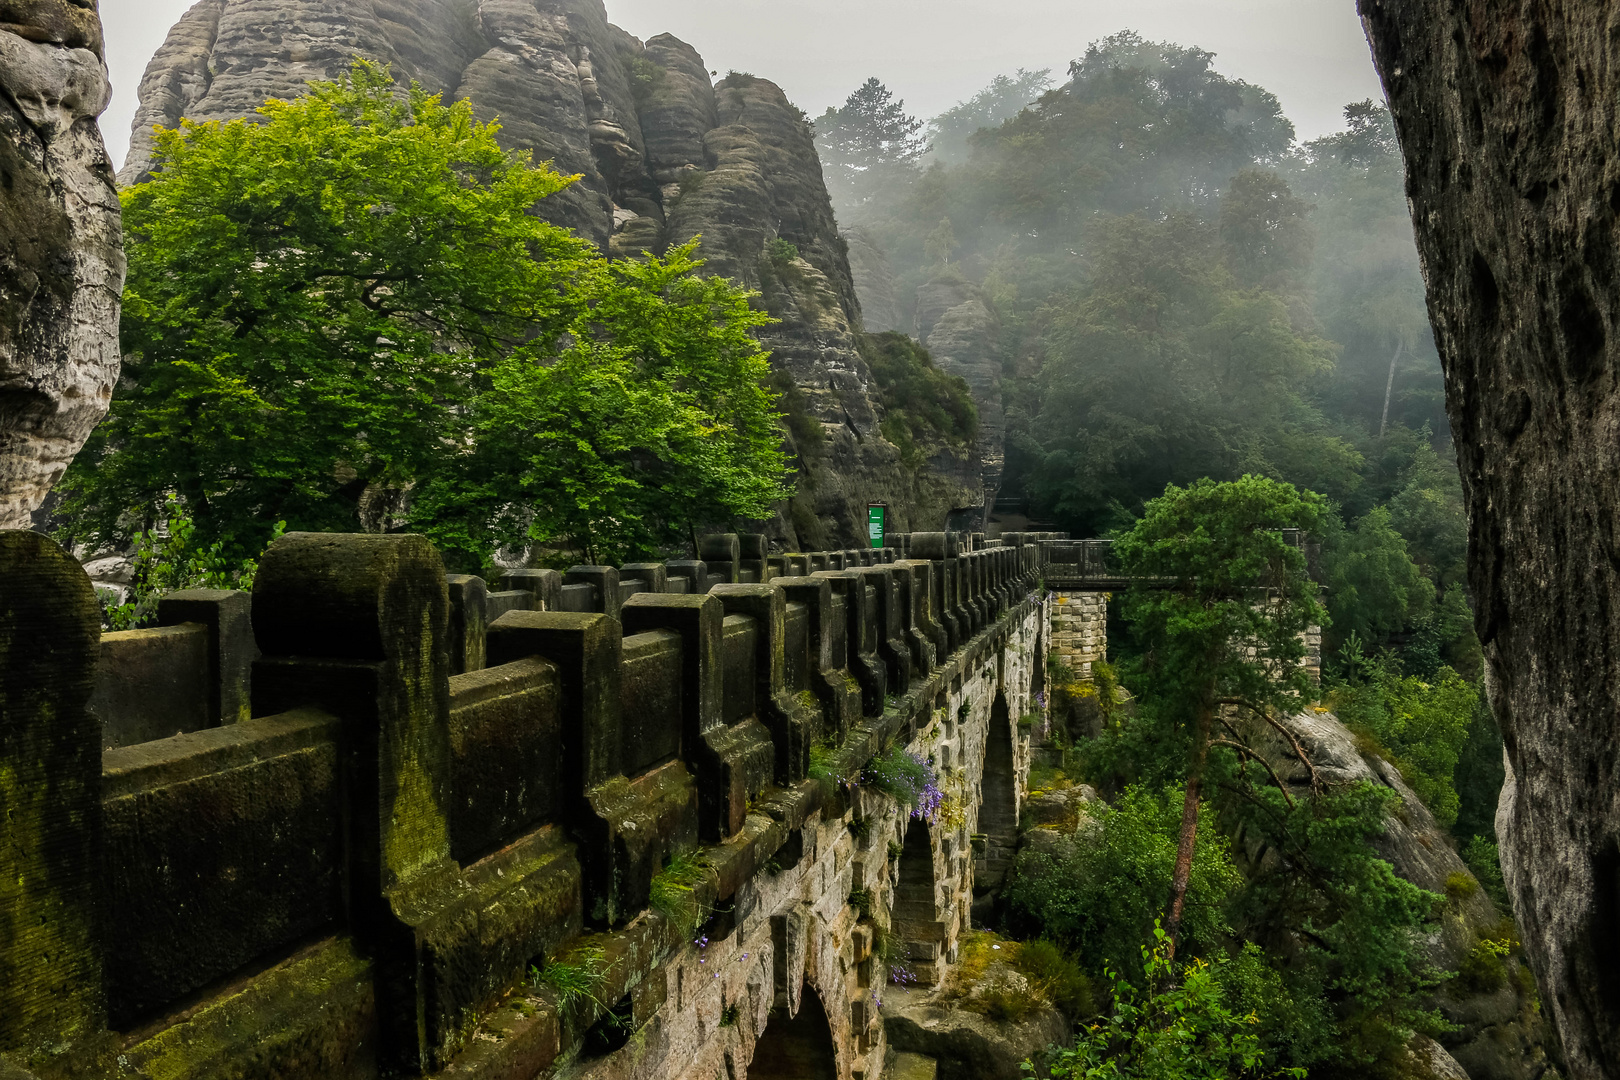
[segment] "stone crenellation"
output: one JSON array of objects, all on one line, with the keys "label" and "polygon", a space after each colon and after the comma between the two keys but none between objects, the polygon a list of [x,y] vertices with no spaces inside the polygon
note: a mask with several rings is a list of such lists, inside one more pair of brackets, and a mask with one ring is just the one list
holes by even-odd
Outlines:
[{"label": "stone crenellation", "polygon": [[[698,560],[510,572],[496,582],[444,574],[438,554],[419,536],[289,534],[265,555],[252,594],[195,591],[166,597],[155,629],[100,635],[85,572],[33,534],[3,533],[0,642],[47,634],[62,646],[34,665],[0,664],[0,775],[10,816],[0,862],[0,931],[27,933],[48,961],[5,970],[0,1064],[34,1076],[207,1077],[452,1076],[765,1076],[808,1037],[842,1078],[875,1077],[886,1050],[880,1007],[889,971],[921,984],[937,982],[1014,843],[1031,747],[1015,719],[1035,709],[1048,635],[1041,535],[901,535],[891,548],[770,555],[760,536],[704,537]],[[896,746],[930,761],[947,802],[923,819],[859,778],[866,762]],[[568,998],[545,972],[572,971],[592,988]],[[44,728],[26,717],[84,718]],[[671,863],[697,868],[671,885]]]}]

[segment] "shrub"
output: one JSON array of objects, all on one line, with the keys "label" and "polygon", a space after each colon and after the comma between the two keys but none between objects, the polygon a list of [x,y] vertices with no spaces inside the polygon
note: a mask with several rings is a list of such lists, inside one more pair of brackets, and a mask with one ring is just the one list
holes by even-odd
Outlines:
[{"label": "shrub", "polygon": [[1046,939],[1023,943],[1014,958],[1014,966],[1029,979],[1032,985],[1071,1019],[1077,1020],[1096,1014],[1095,992],[1090,979],[1075,961],[1056,944]]},{"label": "shrub", "polygon": [[771,240],[767,245],[767,256],[771,263],[780,268],[784,268],[798,258],[800,253],[797,246],[782,238],[778,237]]},{"label": "shrub", "polygon": [[1475,878],[1468,873],[1459,871],[1448,875],[1444,886],[1446,894],[1452,901],[1459,901],[1467,899],[1479,891],[1479,885]]},{"label": "shrub", "polygon": [[922,818],[933,822],[945,797],[938,785],[938,777],[932,765],[917,754],[897,746],[873,758],[862,771],[861,782],[894,798],[903,806],[909,809],[913,818]]},{"label": "shrub", "polygon": [[1111,1015],[1080,1033],[1072,1048],[1055,1052],[1049,1074],[1055,1080],[1091,1080],[1106,1077],[1122,1080],[1174,1080],[1217,1077],[1232,1080],[1278,1075],[1305,1078],[1305,1069],[1270,1070],[1268,1057],[1255,1030],[1257,1018],[1237,1014],[1230,1006],[1219,974],[1228,961],[1219,956],[1212,964],[1199,958],[1180,968],[1172,963],[1168,937],[1156,924],[1153,947],[1142,947],[1142,989],[1110,967],[1114,1004]]},{"label": "shrub", "polygon": [[963,379],[945,373],[936,366],[928,351],[905,334],[889,333],[858,335],[857,346],[877,385],[884,414],[881,431],[900,450],[903,463],[914,468],[922,463],[927,447],[940,443],[962,447],[970,445],[978,433],[978,418],[971,391]]},{"label": "shrub", "polygon": [[1508,971],[1502,959],[1511,952],[1511,945],[1505,941],[1484,938],[1475,945],[1459,966],[1457,976],[1453,984],[1454,991],[1469,994],[1485,994],[1494,993],[1507,985]]},{"label": "shrub", "polygon": [[605,978],[606,966],[606,952],[599,946],[587,946],[573,950],[567,960],[553,959],[541,967],[530,967],[530,984],[537,988],[544,987],[550,989],[556,998],[559,1009],[566,1012],[588,1001],[603,1006],[596,994]]},{"label": "shrub", "polygon": [[[1088,969],[1097,970],[1139,951],[1140,945],[1168,904],[1183,797],[1173,789],[1157,794],[1135,787],[1127,789],[1114,808],[1100,812],[1095,830],[1078,832],[1062,858],[1028,850],[1019,858],[1002,894],[1006,908],[1003,929],[1013,937],[1047,937],[1070,950]],[[1182,932],[1182,947],[1195,952],[1214,945],[1227,931],[1224,908],[1242,881],[1210,814],[1201,815]]]}]

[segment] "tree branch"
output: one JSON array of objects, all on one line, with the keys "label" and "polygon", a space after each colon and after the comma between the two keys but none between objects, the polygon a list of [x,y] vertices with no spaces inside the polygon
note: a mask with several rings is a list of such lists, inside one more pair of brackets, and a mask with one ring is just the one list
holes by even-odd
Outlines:
[{"label": "tree branch", "polygon": [[1210,746],[1221,746],[1233,749],[1248,759],[1258,762],[1266,771],[1275,785],[1284,796],[1290,810],[1294,809],[1295,803],[1285,784],[1266,760],[1254,750],[1238,742],[1224,739],[1214,739],[1210,741]]},{"label": "tree branch", "polygon": [[1238,698],[1217,699],[1217,705],[1228,705],[1246,708],[1266,722],[1286,739],[1298,760],[1308,769],[1313,794],[1320,794],[1322,789],[1320,778],[1316,767],[1293,732],[1263,709],[1246,700]]}]

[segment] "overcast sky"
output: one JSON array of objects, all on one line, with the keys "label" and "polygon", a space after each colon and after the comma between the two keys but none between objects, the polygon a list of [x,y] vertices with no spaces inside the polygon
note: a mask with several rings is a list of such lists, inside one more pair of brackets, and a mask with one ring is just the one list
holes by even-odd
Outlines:
[{"label": "overcast sky", "polygon": [[[1123,29],[1216,52],[1218,70],[1272,90],[1304,140],[1339,129],[1344,104],[1382,95],[1351,0],[606,0],[610,18],[641,39],[667,31],[693,44],[715,71],[744,70],[779,83],[794,102],[813,115],[841,102],[858,84],[874,74],[905,100],[909,112],[928,118],[973,94],[997,74],[1048,66],[1059,76],[1089,42]],[[191,0],[100,0],[115,96],[101,123],[113,162],[123,162],[143,68]]]}]

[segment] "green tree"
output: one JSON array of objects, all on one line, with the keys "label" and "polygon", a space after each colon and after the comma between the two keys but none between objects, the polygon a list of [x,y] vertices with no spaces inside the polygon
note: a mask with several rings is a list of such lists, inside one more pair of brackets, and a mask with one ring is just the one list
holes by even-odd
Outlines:
[{"label": "green tree", "polygon": [[1367,645],[1378,646],[1428,612],[1434,601],[1434,585],[1410,557],[1404,537],[1392,527],[1390,511],[1381,506],[1373,508],[1349,529],[1335,528],[1336,522],[1330,522],[1323,555],[1332,624],[1330,647],[1335,649],[1352,634]]},{"label": "green tree", "polygon": [[918,160],[928,151],[927,141],[919,135],[925,123],[905,112],[903,100],[899,100],[874,76],[851,94],[841,109],[830,108],[815,122],[816,140],[830,192],[841,218],[858,219],[882,190],[903,186],[915,172]]},{"label": "green tree", "polygon": [[[476,570],[501,542],[573,542],[603,532],[608,550],[644,549],[658,538],[646,523],[685,484],[691,514],[759,514],[785,475],[772,412],[747,294],[721,281],[698,279],[689,248],[640,264],[611,266],[583,241],[535,217],[534,205],[571,181],[498,144],[498,125],[478,123],[468,101],[448,106],[414,86],[402,93],[385,69],[357,60],[350,73],[293,101],[267,101],[254,122],[186,124],[160,135],[153,180],[122,193],[130,270],[121,326],[126,372],[107,419],[68,475],[66,513],[75,536],[115,545],[156,520],[170,492],[177,496],[203,547],[221,540],[232,559],[258,553],[276,520],[303,530],[386,528],[408,519],[429,529]],[[603,421],[606,449],[594,454],[555,438],[548,453],[505,442],[522,456],[507,470],[489,464],[523,410],[558,433]],[[449,520],[451,509],[483,512],[483,519]],[[473,485],[467,497],[445,495],[461,481]]]},{"label": "green tree", "polygon": [[[1184,792],[1173,786],[1160,792],[1132,785],[1107,809],[1099,809],[1057,854],[1033,849],[1022,852],[1001,896],[1006,933],[1020,939],[1047,937],[1068,948],[1089,970],[1097,971],[1135,953],[1168,909],[1176,868]],[[1220,948],[1230,933],[1225,910],[1243,884],[1227,843],[1212,820],[1200,817],[1200,838],[1189,874],[1187,914],[1181,936],[1186,950],[1201,953]]]},{"label": "green tree", "polygon": [[1231,962],[1219,955],[1212,964],[1200,958],[1179,966],[1174,963],[1175,946],[1171,934],[1155,926],[1153,945],[1141,947],[1142,987],[1138,987],[1115,968],[1106,972],[1113,984],[1113,1010],[1109,1016],[1079,1033],[1073,1047],[1056,1050],[1049,1067],[1054,1080],[1251,1080],[1276,1076],[1305,1077],[1303,1068],[1275,1069],[1261,1041],[1256,1014],[1241,1015],[1232,1008],[1222,978]]},{"label": "green tree", "polygon": [[1094,533],[1132,513],[1167,484],[1188,484],[1202,476],[1231,481],[1246,473],[1277,476],[1342,498],[1358,484],[1359,454],[1327,425],[1307,397],[1308,388],[1332,367],[1332,347],[1293,320],[1288,304],[1275,293],[1241,288],[1225,265],[1218,230],[1188,213],[1155,221],[1136,216],[1100,221],[1092,237],[1089,272],[1044,330],[1045,365],[1033,382],[1036,397],[1013,435],[1033,495],[1077,529]]},{"label": "green tree", "polygon": [[496,548],[562,543],[592,562],[616,562],[682,539],[700,522],[769,516],[774,503],[788,495],[776,397],[765,388],[768,358],[751,333],[771,318],[750,306],[749,295],[721,279],[697,276],[696,240],[659,258],[596,264],[587,276],[587,290],[597,301],[570,326],[569,346],[554,358],[523,347],[496,362],[490,374],[491,388],[472,404],[473,449],[426,484],[411,513],[414,522],[457,560],[474,564]]},{"label": "green tree", "polygon": [[1158,588],[1131,590],[1123,610],[1145,652],[1143,705],[1180,736],[1187,753],[1185,798],[1166,922],[1173,948],[1180,929],[1195,850],[1205,768],[1219,713],[1236,709],[1277,727],[1276,714],[1308,700],[1315,687],[1303,666],[1305,630],[1326,620],[1300,546],[1288,531],[1317,529],[1326,505],[1321,497],[1263,477],[1245,476],[1234,482],[1199,481],[1186,488],[1167,487],[1163,496],[1148,503],[1143,518],[1113,545],[1122,570],[1132,578],[1157,581]]},{"label": "green tree", "polygon": [[966,160],[970,152],[970,140],[979,130],[994,128],[1036,102],[1052,87],[1051,69],[1027,70],[1020,67],[1014,76],[998,75],[981,91],[928,121],[930,160],[954,164]]}]

